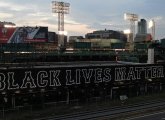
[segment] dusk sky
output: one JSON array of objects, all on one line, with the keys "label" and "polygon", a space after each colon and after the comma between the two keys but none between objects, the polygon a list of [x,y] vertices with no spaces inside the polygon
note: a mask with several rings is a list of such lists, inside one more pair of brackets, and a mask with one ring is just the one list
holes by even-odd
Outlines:
[{"label": "dusk sky", "polygon": [[[143,18],[148,21],[152,19],[156,22],[156,38],[158,39],[165,38],[165,12],[164,14],[165,9],[164,4],[165,6],[165,0],[63,0],[63,2],[70,3],[70,13],[65,16],[65,29],[68,33],[68,35],[80,35],[84,36],[86,33],[91,32],[95,30],[102,30],[106,29],[123,31],[121,30],[129,29],[129,22],[124,20],[124,13],[133,13],[139,15],[139,19]],[[56,13],[52,14],[52,6],[51,4],[52,0],[0,0],[0,21],[14,22],[18,26],[48,26],[50,31],[54,31],[57,32],[57,24],[58,18]],[[148,30],[149,33],[152,30]]]}]

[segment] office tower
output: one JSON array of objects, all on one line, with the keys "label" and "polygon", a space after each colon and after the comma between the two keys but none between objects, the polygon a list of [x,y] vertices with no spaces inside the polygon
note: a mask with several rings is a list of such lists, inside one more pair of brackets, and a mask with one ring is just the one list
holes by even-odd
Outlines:
[{"label": "office tower", "polygon": [[145,19],[141,19],[138,23],[138,34],[147,34],[147,23]]}]

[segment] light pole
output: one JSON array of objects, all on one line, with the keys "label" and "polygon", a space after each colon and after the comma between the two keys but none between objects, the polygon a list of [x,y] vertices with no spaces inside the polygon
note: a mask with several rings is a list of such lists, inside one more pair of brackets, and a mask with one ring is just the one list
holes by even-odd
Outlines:
[{"label": "light pole", "polygon": [[128,38],[130,39],[129,44],[130,42],[130,50],[133,50],[134,48],[133,44],[135,36],[135,22],[138,21],[138,15],[136,14],[129,13],[125,13],[124,15],[124,19],[129,21],[130,23],[130,31],[132,34],[132,38]]},{"label": "light pole", "polygon": [[65,35],[64,28],[64,14],[69,14],[69,8],[70,4],[68,3],[53,1],[52,2],[52,12],[54,13],[58,13],[58,33],[59,31],[58,36],[58,46],[61,47],[59,48],[64,47],[64,33]]},{"label": "light pole", "polygon": [[127,35],[127,42],[130,42],[130,33],[131,33],[130,29],[126,29],[125,31],[124,29],[124,34]]},{"label": "light pole", "polygon": [[153,31],[151,33],[152,37],[152,40],[155,40],[155,21],[154,20],[150,20],[149,24],[149,28]]},{"label": "light pole", "polygon": [[125,13],[124,15],[124,19],[130,21],[130,31],[132,32],[133,36],[131,42],[135,41],[134,40],[135,32],[135,22],[138,21],[138,15],[136,14],[129,13]]}]

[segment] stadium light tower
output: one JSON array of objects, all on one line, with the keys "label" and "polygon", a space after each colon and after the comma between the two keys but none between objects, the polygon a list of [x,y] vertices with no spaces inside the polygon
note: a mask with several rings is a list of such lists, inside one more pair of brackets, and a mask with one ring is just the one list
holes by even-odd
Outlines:
[{"label": "stadium light tower", "polygon": [[130,29],[126,29],[125,31],[124,29],[124,34],[127,35],[127,42],[130,42],[130,33],[131,33]]},{"label": "stadium light tower", "polygon": [[58,44],[60,47],[64,47],[64,35],[66,32],[64,30],[64,14],[69,14],[69,10],[70,4],[68,3],[53,1],[52,2],[52,12],[54,13],[58,13],[58,30],[59,34],[58,32],[59,36]]},{"label": "stadium light tower", "polygon": [[132,40],[129,41],[132,42],[134,41],[135,33],[135,22],[138,21],[138,15],[136,14],[129,13],[125,13],[124,15],[124,19],[130,21],[130,30],[132,34]]},{"label": "stadium light tower", "polygon": [[152,39],[155,40],[155,21],[154,20],[150,20],[149,24],[149,28],[153,31],[151,33],[152,35]]}]

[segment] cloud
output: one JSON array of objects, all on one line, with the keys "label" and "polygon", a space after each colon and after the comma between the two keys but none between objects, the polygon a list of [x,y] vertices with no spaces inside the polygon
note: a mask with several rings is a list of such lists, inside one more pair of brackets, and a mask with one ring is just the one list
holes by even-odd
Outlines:
[{"label": "cloud", "polygon": [[154,19],[155,21],[159,21],[163,20],[163,17],[162,16],[157,16],[151,19]]},{"label": "cloud", "polygon": [[69,35],[73,35],[71,36],[77,35],[81,35],[82,36],[86,34],[87,33],[94,31],[96,29],[89,28],[91,27],[85,24],[66,24],[65,26],[65,30],[68,31]]},{"label": "cloud", "polygon": [[77,25],[82,24],[75,21],[70,18],[68,19],[67,20],[66,18],[65,23],[75,25]]},{"label": "cloud", "polygon": [[0,6],[3,11],[2,7],[3,8],[15,11],[21,11],[25,9],[27,9],[27,8],[23,6],[18,4],[5,1],[0,1]]},{"label": "cloud", "polygon": [[[124,21],[123,16],[125,12],[128,12],[137,14],[140,16],[139,19],[143,18],[148,20],[153,19],[155,20],[157,27],[156,25],[157,32],[163,34],[161,30],[165,29],[165,17],[164,13],[165,9],[164,5],[165,1],[163,0],[141,0],[137,1],[133,0],[117,0],[113,1],[107,0],[102,1],[98,0],[90,0],[86,1],[80,0],[64,0],[62,1],[70,3],[70,11],[69,15],[65,15],[65,29],[70,32],[68,33],[79,35],[85,34],[88,32],[92,32],[92,30],[108,29],[117,30],[121,30],[126,29],[130,26],[128,21]],[[52,0],[0,0],[0,11],[1,21],[7,21],[16,23],[18,25],[22,26],[26,25],[33,26],[37,25],[40,26],[48,26],[50,30],[55,31],[57,31],[58,21],[57,23],[58,19],[57,14],[52,14],[52,8],[51,4]]]},{"label": "cloud", "polygon": [[12,18],[13,16],[13,14],[7,13],[0,13],[1,18],[5,19],[8,18]]}]

